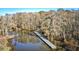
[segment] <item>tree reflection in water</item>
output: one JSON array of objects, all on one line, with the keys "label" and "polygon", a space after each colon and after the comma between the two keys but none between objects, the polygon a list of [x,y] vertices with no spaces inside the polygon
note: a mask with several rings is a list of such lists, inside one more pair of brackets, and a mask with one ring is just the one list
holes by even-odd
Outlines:
[{"label": "tree reflection in water", "polygon": [[20,51],[18,50],[25,51],[29,51],[27,50],[34,51],[32,50],[37,51],[37,50],[40,51],[47,51],[51,50],[44,42],[37,37],[36,36],[33,32],[29,32],[31,33],[19,33],[18,32],[19,36],[16,40],[18,41],[13,40],[15,44],[14,47],[15,45],[15,50]]}]

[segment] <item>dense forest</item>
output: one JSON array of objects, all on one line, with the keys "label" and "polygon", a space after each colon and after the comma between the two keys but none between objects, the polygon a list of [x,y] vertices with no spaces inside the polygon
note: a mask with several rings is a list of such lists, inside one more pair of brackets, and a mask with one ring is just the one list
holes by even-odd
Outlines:
[{"label": "dense forest", "polygon": [[[46,37],[44,38],[46,38],[55,45],[58,47],[54,50],[58,51],[61,50],[61,51],[68,50],[76,51],[77,50],[78,52],[79,48],[79,10],[65,10],[61,8],[61,9],[56,10],[58,11],[51,10],[46,12],[46,11],[35,12],[31,12],[27,13],[25,12],[13,14],[7,14],[4,16],[0,16],[0,35],[3,35],[4,36],[8,34],[8,31],[17,32],[21,31],[24,32],[28,32],[26,31],[31,32],[38,31],[40,33]],[[9,45],[8,41],[9,43],[10,41],[11,40],[6,41],[8,40],[3,40],[2,42],[0,39],[0,45],[2,44],[4,49],[4,47],[6,47],[8,47],[8,50],[10,47],[7,46]],[[6,43],[8,45],[6,46]],[[1,46],[0,49],[2,49]]]}]

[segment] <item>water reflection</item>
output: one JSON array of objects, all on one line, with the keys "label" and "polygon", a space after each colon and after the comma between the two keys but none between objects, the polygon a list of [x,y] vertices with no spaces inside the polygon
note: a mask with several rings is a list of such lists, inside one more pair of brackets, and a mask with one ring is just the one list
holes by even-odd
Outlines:
[{"label": "water reflection", "polygon": [[12,40],[12,45],[16,46],[15,47],[15,50],[18,51],[49,51],[50,49],[45,43],[33,34],[30,35],[30,34],[21,35],[20,33],[20,35]]}]

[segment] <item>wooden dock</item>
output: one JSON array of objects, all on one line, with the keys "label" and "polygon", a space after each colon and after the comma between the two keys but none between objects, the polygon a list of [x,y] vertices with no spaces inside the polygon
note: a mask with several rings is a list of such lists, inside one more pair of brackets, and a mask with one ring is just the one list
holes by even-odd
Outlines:
[{"label": "wooden dock", "polygon": [[38,32],[34,32],[41,40],[47,44],[50,48],[55,49],[56,49],[56,46],[53,44],[47,39],[41,36]]}]

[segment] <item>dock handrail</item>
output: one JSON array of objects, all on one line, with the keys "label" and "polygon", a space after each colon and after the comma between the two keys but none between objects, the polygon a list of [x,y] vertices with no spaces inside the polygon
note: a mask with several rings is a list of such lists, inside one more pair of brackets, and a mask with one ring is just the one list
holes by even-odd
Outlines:
[{"label": "dock handrail", "polygon": [[50,48],[55,49],[56,49],[56,46],[48,40],[40,35],[38,32],[34,32],[41,40],[47,44]]}]

